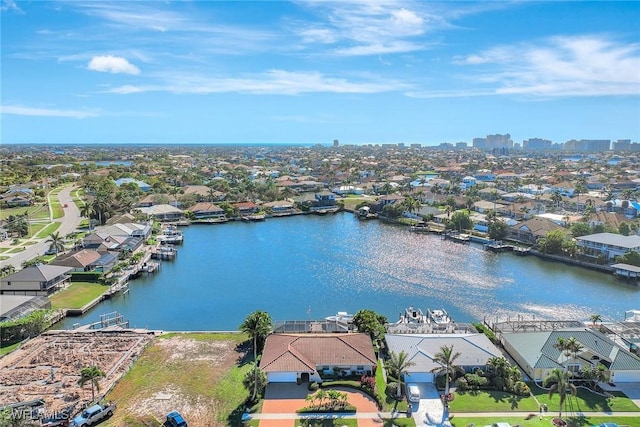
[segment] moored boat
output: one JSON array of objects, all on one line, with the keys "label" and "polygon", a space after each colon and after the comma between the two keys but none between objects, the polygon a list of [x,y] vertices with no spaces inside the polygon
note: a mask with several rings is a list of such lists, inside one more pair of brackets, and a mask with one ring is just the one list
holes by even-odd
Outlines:
[{"label": "moored boat", "polygon": [[428,310],[429,319],[434,323],[440,325],[445,325],[451,323],[452,321],[446,310],[442,309],[436,309],[432,310]]},{"label": "moored boat", "polygon": [[334,321],[341,323],[352,323],[353,321],[353,315],[346,312],[341,311],[336,314],[337,315],[325,317],[325,320]]}]

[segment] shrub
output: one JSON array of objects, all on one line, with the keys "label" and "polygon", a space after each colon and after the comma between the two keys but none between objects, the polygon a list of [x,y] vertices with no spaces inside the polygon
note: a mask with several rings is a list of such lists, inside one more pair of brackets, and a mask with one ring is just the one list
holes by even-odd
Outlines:
[{"label": "shrub", "polygon": [[519,395],[529,395],[530,393],[530,389],[528,385],[524,382],[522,381],[518,381],[514,386],[514,393],[515,393]]},{"label": "shrub", "polygon": [[463,377],[456,379],[455,384],[456,388],[461,391],[465,391],[468,387],[468,385],[467,380]]},{"label": "shrub", "polygon": [[396,382],[391,382],[387,384],[386,393],[389,397],[391,397],[396,398],[397,396],[399,384]]},{"label": "shrub", "polygon": [[308,386],[308,390],[314,392],[318,390],[319,389],[319,385],[317,382],[313,381],[311,382],[310,382]]},{"label": "shrub", "polygon": [[371,392],[373,392],[375,388],[376,382],[374,377],[363,375],[360,380],[361,386],[362,389],[367,390]]},{"label": "shrub", "polygon": [[488,379],[486,377],[482,377],[476,374],[467,374],[466,373],[465,378],[468,384],[469,388],[484,388],[486,387],[488,383]]}]

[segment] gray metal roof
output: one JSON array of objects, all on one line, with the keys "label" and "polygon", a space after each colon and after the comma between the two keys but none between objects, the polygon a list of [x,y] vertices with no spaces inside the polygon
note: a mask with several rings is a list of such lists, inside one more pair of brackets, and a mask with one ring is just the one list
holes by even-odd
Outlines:
[{"label": "gray metal roof", "polygon": [[442,366],[434,361],[435,354],[439,352],[442,346],[453,346],[453,351],[462,353],[456,360],[457,366],[484,366],[490,358],[503,356],[485,335],[476,333],[474,334],[386,334],[385,338],[390,351],[398,353],[405,350],[409,360],[415,364],[406,370],[410,372],[429,372]]},{"label": "gray metal roof", "polygon": [[640,359],[625,349],[618,346],[606,336],[596,330],[589,328],[567,328],[567,329],[545,332],[504,334],[503,338],[526,360],[529,365],[535,368],[554,368],[561,367],[566,358],[554,345],[558,343],[558,338],[568,339],[574,337],[584,348],[582,353],[587,352],[596,356],[601,360],[611,364],[610,369],[618,371],[623,370],[640,370]]},{"label": "gray metal roof", "polygon": [[640,236],[636,235],[625,236],[620,234],[608,233],[596,233],[598,234],[587,235],[575,238],[579,241],[584,241],[591,242],[613,246],[617,246],[630,249],[640,247]]},{"label": "gray metal roof", "polygon": [[49,265],[38,265],[36,266],[28,267],[2,279],[2,282],[39,282],[48,281],[57,277],[65,274],[74,269],[70,267]]}]

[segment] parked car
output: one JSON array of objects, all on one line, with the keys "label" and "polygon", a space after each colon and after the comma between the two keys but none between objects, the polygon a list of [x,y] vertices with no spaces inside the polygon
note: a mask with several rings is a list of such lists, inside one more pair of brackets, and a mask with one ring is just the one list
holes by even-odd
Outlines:
[{"label": "parked car", "polygon": [[43,418],[41,418],[40,423],[41,427],[65,427],[69,426],[70,422],[71,415],[69,413],[59,412],[53,415]]},{"label": "parked car", "polygon": [[166,421],[164,422],[164,426],[169,427],[187,427],[187,423],[178,411],[173,411],[166,415]]},{"label": "parked car", "polygon": [[406,386],[406,391],[407,399],[411,402],[419,402],[420,400],[420,392],[419,388],[416,384],[412,383],[408,383]]},{"label": "parked car", "polygon": [[101,421],[113,415],[113,413],[116,407],[115,403],[110,402],[105,405],[96,404],[82,411],[82,413],[73,419],[73,427],[87,427],[96,424]]}]

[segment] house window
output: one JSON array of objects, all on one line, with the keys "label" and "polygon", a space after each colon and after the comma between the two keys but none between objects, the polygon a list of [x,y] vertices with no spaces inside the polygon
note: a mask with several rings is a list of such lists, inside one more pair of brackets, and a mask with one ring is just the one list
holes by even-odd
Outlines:
[{"label": "house window", "polygon": [[568,364],[567,366],[567,370],[575,374],[579,372],[581,368],[581,365],[577,364]]},{"label": "house window", "polygon": [[360,365],[355,368],[358,370],[364,370],[364,366]]}]

